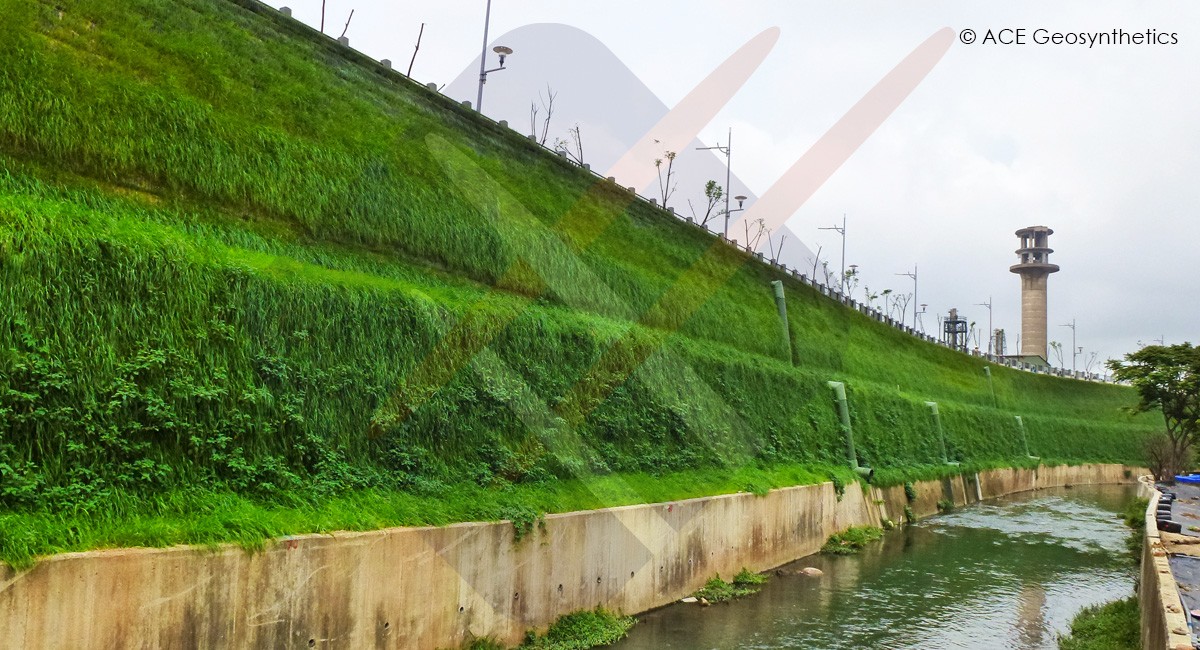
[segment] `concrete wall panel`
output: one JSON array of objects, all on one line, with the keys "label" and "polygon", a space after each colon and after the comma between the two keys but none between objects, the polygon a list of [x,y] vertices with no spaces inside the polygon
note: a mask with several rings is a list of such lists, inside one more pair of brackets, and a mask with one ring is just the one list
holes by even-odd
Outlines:
[{"label": "concrete wall panel", "polygon": [[[528,628],[543,627],[562,614],[601,605],[631,614],[664,605],[694,591],[716,573],[729,579],[743,567],[759,572],[816,552],[830,535],[851,526],[901,520],[907,500],[902,486],[868,490],[850,484],[840,500],[830,483],[777,490],[763,497],[740,494],[547,516],[544,525],[517,543],[508,523],[477,523],[286,538],[255,554],[234,547],[107,550],[51,556],[23,573],[0,566],[0,645],[25,648],[223,648],[230,647],[453,648],[474,637],[490,636],[515,644]],[[1130,482],[1122,465],[984,471],[977,480],[984,499],[1054,485]],[[917,498],[910,506],[919,517],[937,512],[937,502],[950,497],[959,505],[976,499],[974,477],[916,483]]]}]

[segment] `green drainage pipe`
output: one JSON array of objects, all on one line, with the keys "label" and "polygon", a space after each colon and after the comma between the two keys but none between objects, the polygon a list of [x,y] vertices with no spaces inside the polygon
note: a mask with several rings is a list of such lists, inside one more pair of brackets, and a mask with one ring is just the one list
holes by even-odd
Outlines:
[{"label": "green drainage pipe", "polygon": [[998,404],[994,388],[994,384],[990,367],[985,365],[984,368],[984,372],[987,377],[992,398],[994,408],[998,408]]},{"label": "green drainage pipe", "polygon": [[775,301],[781,321],[782,334],[788,354],[788,362],[794,362],[793,351],[790,334],[783,282],[777,280],[771,282],[774,290]]},{"label": "green drainage pipe", "polygon": [[854,471],[869,481],[873,478],[874,470],[869,467],[863,467],[859,465],[855,449],[844,382],[829,381],[828,386],[832,389],[847,447],[848,459]]},{"label": "green drainage pipe", "polygon": [[943,428],[941,423],[939,410],[936,402],[929,401],[925,403],[930,409],[933,426],[940,444],[941,457],[944,464],[953,465],[958,465],[959,463],[949,461],[946,442]]},{"label": "green drainage pipe", "polygon": [[1033,456],[1030,452],[1028,444],[1027,437],[1022,417],[1023,416],[1019,416],[1014,416],[1020,432],[1026,455],[1032,459],[1037,459],[1040,457]]}]

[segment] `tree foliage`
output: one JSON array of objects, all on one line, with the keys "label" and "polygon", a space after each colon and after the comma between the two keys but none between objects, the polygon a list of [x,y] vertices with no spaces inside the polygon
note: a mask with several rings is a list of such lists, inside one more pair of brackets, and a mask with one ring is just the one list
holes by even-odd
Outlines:
[{"label": "tree foliage", "polygon": [[[691,209],[694,218],[701,226],[706,226],[713,218],[718,217],[724,214],[724,210],[718,209],[717,205],[724,196],[724,188],[714,180],[708,180],[705,186],[704,195],[706,202],[705,211],[703,217],[698,216],[693,206]],[[691,203],[689,199],[689,205],[691,208]]]},{"label": "tree foliage", "polygon": [[1187,343],[1167,346],[1148,346],[1127,355],[1120,361],[1110,361],[1108,365],[1117,380],[1130,382],[1138,392],[1140,402],[1130,410],[1137,413],[1161,410],[1171,448],[1172,458],[1167,461],[1164,468],[1172,473],[1181,470],[1193,447],[1200,438],[1200,348]]}]

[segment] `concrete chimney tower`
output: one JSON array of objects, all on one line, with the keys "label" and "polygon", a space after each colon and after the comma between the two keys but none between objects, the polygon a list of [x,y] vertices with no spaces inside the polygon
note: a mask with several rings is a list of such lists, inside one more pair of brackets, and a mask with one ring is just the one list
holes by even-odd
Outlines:
[{"label": "concrete chimney tower", "polygon": [[1031,357],[1039,357],[1044,364],[1048,358],[1047,349],[1047,283],[1048,275],[1059,271],[1059,266],[1049,263],[1049,256],[1053,251],[1048,245],[1048,239],[1054,230],[1044,226],[1032,226],[1015,232],[1020,239],[1020,248],[1016,251],[1019,260],[1017,264],[1010,267],[1010,271],[1021,276],[1022,298],[1022,333],[1020,354],[1027,361],[1032,361]]}]

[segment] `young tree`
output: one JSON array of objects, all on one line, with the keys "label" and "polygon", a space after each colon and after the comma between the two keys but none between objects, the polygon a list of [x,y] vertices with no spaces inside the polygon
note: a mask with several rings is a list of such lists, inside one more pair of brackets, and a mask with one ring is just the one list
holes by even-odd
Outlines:
[{"label": "young tree", "polygon": [[874,293],[870,290],[869,286],[864,285],[864,292],[866,301],[869,308],[874,309],[873,303],[880,297],[880,294]]},{"label": "young tree", "polygon": [[[662,208],[667,209],[669,198],[675,193],[676,185],[674,178],[673,163],[678,153],[671,151],[664,151],[663,158],[658,158],[654,160],[654,164],[658,173],[658,177]],[[664,172],[664,159],[666,163]]]},{"label": "young tree", "polygon": [[412,70],[422,41],[425,24],[424,21],[421,25],[417,41],[414,50],[414,52],[407,70],[406,75],[411,78]]},{"label": "young tree", "polygon": [[[537,103],[531,102],[530,114],[531,124],[531,133],[539,144],[545,145],[549,132],[556,92],[547,84],[547,97],[543,97],[540,91],[538,97],[541,106],[539,107]],[[540,132],[539,134],[538,115],[544,111],[545,116],[541,123]]]},{"label": "young tree", "polygon": [[893,317],[901,322],[902,327],[904,325],[909,305],[912,298],[912,293],[903,294],[897,293],[892,296],[892,304],[895,311]]},{"label": "young tree", "polygon": [[746,245],[751,251],[756,251],[760,243],[763,236],[767,231],[765,220],[761,218],[753,221],[745,221],[744,224],[746,232]]},{"label": "young tree", "polygon": [[698,216],[689,198],[688,204],[694,218],[700,225],[704,226],[714,218],[721,215],[723,211],[717,209],[717,205],[724,196],[724,189],[714,180],[710,180],[705,184],[704,195],[706,202],[705,212],[703,217]]},{"label": "young tree", "polygon": [[1053,353],[1053,357],[1057,359],[1059,367],[1063,367],[1064,363],[1063,351],[1063,347],[1061,343],[1056,341],[1049,341],[1049,347]]},{"label": "young tree", "polygon": [[860,281],[858,269],[852,268],[844,272],[843,283],[847,290],[846,292],[848,296],[852,298]]},{"label": "young tree", "polygon": [[572,161],[581,166],[584,164],[581,131],[579,124],[577,122],[574,127],[568,129],[569,141],[561,138],[556,138],[554,145],[554,150],[564,152]]},{"label": "young tree", "polygon": [[772,252],[771,259],[774,261],[778,261],[781,256],[783,247],[786,240],[786,233],[781,234],[779,244],[777,248],[774,245],[771,233],[768,233],[769,246]]},{"label": "young tree", "polygon": [[1128,382],[1138,391],[1140,402],[1128,410],[1136,413],[1159,410],[1163,414],[1169,453],[1157,478],[1166,480],[1185,469],[1194,446],[1200,437],[1200,348],[1187,343],[1168,346],[1162,345],[1148,346],[1127,355],[1121,361],[1110,361],[1108,366],[1117,380]]}]

